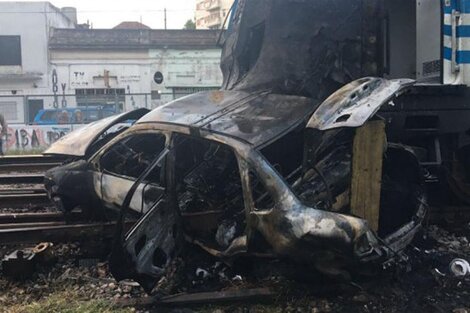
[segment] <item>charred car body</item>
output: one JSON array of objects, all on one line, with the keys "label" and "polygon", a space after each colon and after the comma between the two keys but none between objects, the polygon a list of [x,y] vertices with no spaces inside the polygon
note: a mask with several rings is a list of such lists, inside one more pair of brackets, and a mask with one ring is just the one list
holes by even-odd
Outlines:
[{"label": "charred car body", "polygon": [[[312,261],[321,270],[334,259],[361,261],[377,260],[385,262],[397,256],[418,230],[425,213],[425,199],[419,163],[411,150],[404,146],[389,144],[385,139],[384,125],[380,120],[370,120],[381,106],[411,85],[412,81],[389,81],[377,78],[367,78],[350,83],[320,106],[308,98],[273,94],[268,92],[248,93],[237,91],[218,91],[188,96],[146,114],[129,129],[113,139],[87,161],[78,161],[50,171],[46,179],[64,186],[77,185],[83,180],[93,188],[81,196],[82,204],[95,203],[110,208],[128,208],[142,215],[138,223],[124,238],[122,244],[126,257],[113,256],[113,271],[118,278],[135,278],[150,290],[156,277],[162,274],[177,250],[179,239],[184,237],[215,256],[226,258],[248,253],[293,256],[298,260]],[[359,139],[354,127],[362,127],[380,139],[379,164],[385,156],[384,171],[375,167],[359,166],[356,174],[352,171],[354,159],[375,158],[376,144],[353,155],[354,145]],[[373,209],[367,211],[373,215],[360,217],[350,213],[351,183],[354,176],[361,176],[363,171],[373,171],[372,180],[357,189],[359,195],[372,185],[371,197],[362,197]],[[387,202],[391,198],[398,208],[380,204],[380,193]],[[347,109],[348,122],[335,113]],[[397,168],[409,168],[406,175],[398,175]],[[364,209],[364,203],[356,200],[358,212]],[[387,181],[387,188],[381,188],[382,175]],[[382,137],[376,134],[382,128]]]},{"label": "charred car body", "polygon": [[[178,253],[183,238],[210,253],[224,259],[243,254],[284,256],[313,264],[321,271],[334,273],[345,264],[370,261],[386,263],[402,257],[401,253],[420,228],[426,212],[426,183],[453,182],[460,196],[465,198],[466,177],[452,175],[456,165],[465,167],[468,123],[463,121],[470,111],[463,104],[467,88],[416,82],[417,75],[408,73],[395,54],[403,48],[394,46],[387,38],[398,36],[400,25],[417,23],[414,19],[403,15],[388,27],[384,27],[383,18],[402,14],[394,1],[343,0],[293,1],[269,0],[235,1],[229,28],[224,37],[222,64],[224,79],[223,90],[197,94],[179,99],[142,116],[135,125],[106,143],[102,148],[82,154],[83,159],[52,170],[46,174],[46,185],[51,195],[67,211],[77,205],[120,210],[121,222],[130,213],[139,217],[137,224],[126,234],[121,227],[110,261],[116,279],[133,278],[150,291]],[[440,103],[444,98],[461,108],[462,122],[446,124],[440,122],[455,116],[455,111],[444,109]],[[53,145],[48,153],[60,153],[65,150]],[[426,107],[432,98],[435,103],[433,112]],[[65,136],[60,142],[63,147],[70,146]],[[92,137],[84,146],[94,145]]]}]

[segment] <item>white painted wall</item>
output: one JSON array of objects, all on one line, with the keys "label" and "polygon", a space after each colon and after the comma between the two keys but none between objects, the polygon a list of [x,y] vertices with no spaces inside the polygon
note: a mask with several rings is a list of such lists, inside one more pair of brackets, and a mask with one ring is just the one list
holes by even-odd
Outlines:
[{"label": "white painted wall", "polygon": [[[22,67],[0,66],[0,74],[7,73],[25,74],[30,73],[34,73],[47,76],[49,68],[48,65],[48,38],[51,27],[62,28],[72,28],[75,26],[56,8],[47,2],[0,2],[0,35],[17,35],[21,36]],[[49,82],[46,78],[36,82],[37,88],[32,83],[23,85],[20,87],[32,89],[48,88]],[[5,87],[13,87],[9,84],[3,84],[0,89],[5,91]],[[11,84],[15,84],[14,80]]]},{"label": "white painted wall", "polygon": [[[139,51],[95,51],[83,50],[51,51],[51,65],[57,70],[59,86],[63,83],[67,84],[66,94],[75,94],[76,88],[105,88],[103,76],[105,70],[109,71],[110,83],[110,88],[124,88],[128,94],[149,94],[153,91],[159,91],[164,94],[172,92],[174,87],[215,88],[221,87],[222,81],[222,74],[220,68],[221,49],[180,50],[168,49],[152,49]],[[162,96],[161,100],[152,100],[143,96],[126,96],[126,105],[125,110],[130,110],[136,107],[155,107],[173,99],[172,96]],[[164,80],[162,84],[156,84],[153,79],[154,73],[158,71],[163,72]],[[72,98],[67,105],[71,106],[77,105]],[[46,106],[52,107],[50,100]]]},{"label": "white painted wall", "polygon": [[[3,103],[14,101],[17,103],[17,120],[8,120],[8,124],[25,123],[24,99],[20,95],[37,95],[52,94],[52,71],[56,69],[58,76],[58,89],[59,103],[62,99],[62,91],[61,84],[65,84],[65,94],[74,95],[77,88],[105,88],[103,76],[105,70],[109,72],[111,88],[123,88],[128,93],[136,93],[149,94],[153,91],[158,91],[164,94],[173,92],[173,88],[218,88],[222,83],[222,74],[219,68],[221,49],[176,50],[172,49],[114,50],[48,50],[48,40],[54,28],[71,28],[75,25],[56,8],[47,2],[0,2],[0,35],[21,35],[22,53],[22,67],[0,67],[0,113]],[[151,100],[149,96],[126,96],[126,111],[143,106],[156,107],[173,99],[173,97],[163,95],[160,100]],[[164,76],[164,81],[160,85],[153,82],[153,74],[159,70]],[[44,108],[53,108],[53,97],[36,97],[44,100]],[[67,97],[67,106],[72,107],[76,106],[76,97]],[[11,73],[18,74],[22,78],[4,79]],[[14,89],[16,96],[11,93]],[[30,77],[37,77],[36,81]]]},{"label": "white painted wall", "polygon": [[[149,53],[152,65],[151,66],[152,70],[151,89],[155,91],[159,91],[163,93],[172,93],[173,88],[208,88],[212,87],[216,88],[221,86],[223,78],[220,68],[221,49],[189,50],[150,50]],[[153,73],[159,71],[164,75],[164,80],[162,84],[158,84],[153,81]],[[168,95],[165,99],[164,95],[162,98],[164,102],[168,100]]]},{"label": "white painted wall", "polygon": [[[50,70],[49,63],[48,42],[49,34],[51,27],[73,28],[74,24],[67,18],[55,7],[47,2],[16,2],[0,1],[0,35],[12,35],[21,36],[21,46],[22,66],[0,66],[0,95],[12,95],[15,91],[17,95],[28,94],[38,94],[51,93]],[[24,122],[23,102],[17,102],[19,119],[15,120],[10,120],[9,123],[20,123]],[[2,109],[2,101],[6,100],[0,97],[0,113]],[[7,100],[10,101],[15,101],[15,97]]]}]

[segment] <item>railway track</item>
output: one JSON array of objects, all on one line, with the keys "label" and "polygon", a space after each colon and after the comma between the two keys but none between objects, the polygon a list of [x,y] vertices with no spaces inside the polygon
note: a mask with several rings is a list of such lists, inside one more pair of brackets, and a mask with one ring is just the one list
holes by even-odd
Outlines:
[{"label": "railway track", "polygon": [[64,157],[55,156],[29,155],[23,156],[8,156],[0,157],[0,184],[5,185],[34,184],[42,184],[45,171],[61,164],[65,161]]},{"label": "railway track", "polygon": [[[25,213],[0,213],[0,245],[35,243],[48,241],[55,242],[62,242],[90,238],[103,238],[112,237],[115,231],[116,222],[96,222],[84,221],[80,212],[73,212],[66,217],[60,212],[40,212],[36,213],[29,212]],[[4,185],[0,192],[0,208],[7,208],[12,209],[50,206],[51,204],[46,191],[42,187],[45,171],[61,164],[66,160],[62,157],[50,156],[8,156],[0,158],[0,185]],[[129,227],[135,222],[131,221],[125,224]]]},{"label": "railway track", "polygon": [[[50,206],[51,202],[46,191],[42,188],[14,188],[8,189],[0,190],[0,209],[8,208],[15,209],[13,208]],[[43,177],[41,181],[42,183]]]},{"label": "railway track", "polygon": [[17,225],[14,227],[4,228],[0,228],[0,244],[20,244],[44,242],[66,242],[84,239],[99,239],[112,237],[115,231],[116,222],[96,223],[80,223],[68,224],[55,222],[46,224],[42,224],[32,225],[28,224],[24,225]]},{"label": "railway track", "polygon": [[11,185],[32,184],[42,184],[44,181],[44,173],[26,173],[18,174],[20,173],[17,173],[13,174],[0,174],[0,184],[3,185]]},{"label": "railway track", "polygon": [[[54,242],[64,242],[92,238],[99,239],[112,237],[115,232],[116,222],[113,221],[109,222],[89,222],[81,220],[81,216],[80,212],[73,212],[67,219],[67,223],[64,215],[59,212],[44,212],[40,213],[16,213],[0,214],[0,245],[35,243],[47,241]],[[131,227],[136,221],[126,221],[126,228]]]},{"label": "railway track", "polygon": [[31,186],[42,185],[44,181],[44,172],[51,168],[60,165],[65,161],[65,157],[53,156],[31,155],[24,155],[20,156],[8,156],[0,157],[0,184],[2,187],[0,190],[0,209],[6,208],[35,207],[52,205],[45,190],[40,188],[31,188]]},{"label": "railway track", "polygon": [[24,165],[33,164],[45,164],[43,163],[51,164],[55,164],[57,165],[62,163],[66,159],[62,156],[58,156],[36,155],[19,155],[17,156],[6,156],[0,157],[0,167],[5,165],[15,165],[26,164]]}]

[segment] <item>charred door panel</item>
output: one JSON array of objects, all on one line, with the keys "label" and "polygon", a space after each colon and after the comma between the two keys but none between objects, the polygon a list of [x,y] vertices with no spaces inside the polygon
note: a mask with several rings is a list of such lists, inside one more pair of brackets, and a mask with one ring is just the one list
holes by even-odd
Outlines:
[{"label": "charred door panel", "polygon": [[[101,183],[101,190],[103,205],[109,208],[119,210],[123,202],[126,195],[129,191],[134,182],[133,180],[124,178],[113,175],[106,172],[102,174]],[[143,208],[143,200],[142,198],[144,190],[145,184],[140,184],[130,203],[130,207],[133,211],[141,212]]]},{"label": "charred door panel", "polygon": [[[168,177],[172,171],[167,164],[166,160],[170,150],[166,148],[153,158],[148,167],[142,172],[129,189],[123,202],[112,253],[109,260],[112,274],[118,280],[130,278],[136,280],[149,293],[161,277],[176,254],[177,243],[182,236],[181,231],[179,213],[174,203],[167,199],[172,199],[169,195],[165,179],[162,179],[158,186],[147,182],[149,180]],[[146,205],[150,208],[124,237],[125,223],[132,202],[136,195],[142,199],[148,199]]]},{"label": "charred door panel", "polygon": [[150,210],[133,228],[126,237],[123,247],[132,261],[133,268],[129,269],[129,273],[135,272],[129,276],[139,282],[147,292],[151,290],[158,280],[164,274],[167,267],[171,262],[176,252],[179,227],[178,223],[179,219],[178,211],[171,209],[168,203],[165,199],[161,199]]},{"label": "charred door panel", "polygon": [[[153,205],[163,197],[165,190],[166,189],[162,187],[152,183],[147,183],[144,187],[142,191],[142,213],[146,213],[151,209]],[[136,193],[140,192],[138,191],[138,189]]]}]

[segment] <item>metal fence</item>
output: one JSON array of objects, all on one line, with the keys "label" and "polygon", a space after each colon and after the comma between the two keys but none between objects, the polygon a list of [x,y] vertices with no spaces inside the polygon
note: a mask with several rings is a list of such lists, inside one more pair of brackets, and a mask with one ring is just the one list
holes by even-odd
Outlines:
[{"label": "metal fence", "polygon": [[147,93],[116,93],[112,94],[64,94],[12,95],[0,95],[0,111],[5,117],[9,124],[43,125],[60,124],[80,124],[92,122],[98,119],[114,114],[139,108],[145,108],[152,109],[176,99],[193,93],[195,92],[181,92],[161,93],[157,92]]}]

